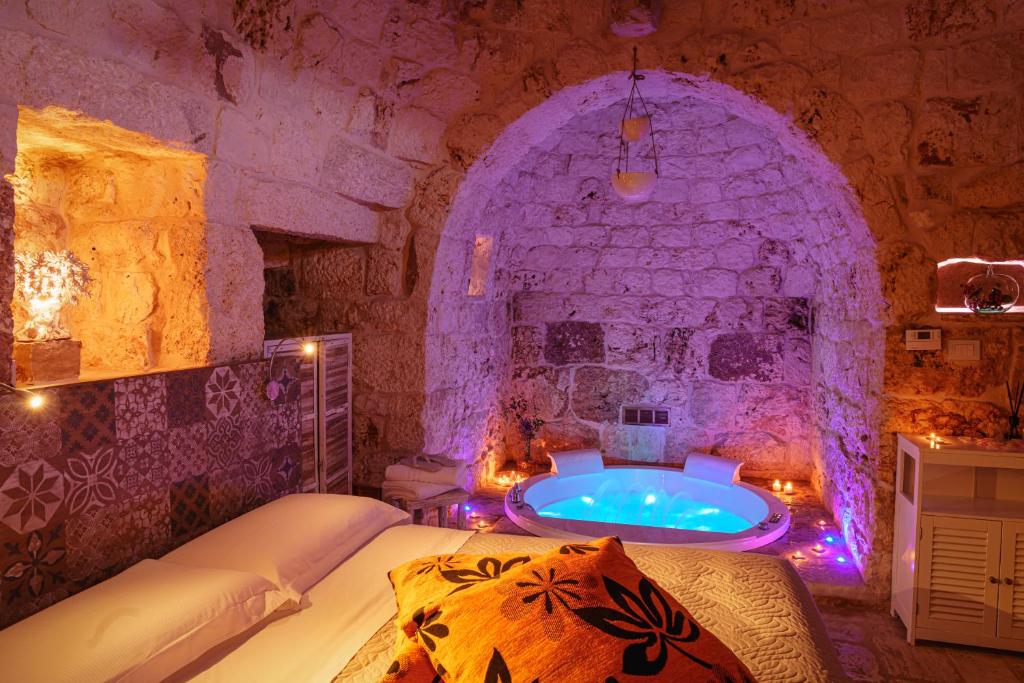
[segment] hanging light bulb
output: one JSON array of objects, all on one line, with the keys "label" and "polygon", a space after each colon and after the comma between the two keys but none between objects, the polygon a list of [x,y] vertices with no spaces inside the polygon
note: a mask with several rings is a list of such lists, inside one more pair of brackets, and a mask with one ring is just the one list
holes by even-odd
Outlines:
[{"label": "hanging light bulb", "polygon": [[[614,190],[623,200],[635,202],[646,200],[652,194],[659,172],[658,159],[651,116],[638,86],[639,81],[644,80],[644,75],[637,73],[637,48],[633,47],[633,67],[629,77],[632,84],[620,125],[619,136],[619,150],[616,169],[611,178],[611,183]],[[641,141],[646,136],[650,136],[654,165],[653,171],[629,170],[629,144]]]}]

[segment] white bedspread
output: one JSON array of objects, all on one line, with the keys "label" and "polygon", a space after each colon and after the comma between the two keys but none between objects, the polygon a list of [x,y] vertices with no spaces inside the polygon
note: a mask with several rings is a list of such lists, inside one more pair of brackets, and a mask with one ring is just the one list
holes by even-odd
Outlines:
[{"label": "white bedspread", "polygon": [[387,529],[317,584],[304,595],[309,603],[306,609],[275,621],[247,637],[203,658],[176,680],[232,683],[249,682],[273,683],[277,681],[295,683],[331,681],[356,653],[395,613],[394,593],[386,574],[395,566],[422,556],[456,552],[474,532],[409,525],[404,525]]}]

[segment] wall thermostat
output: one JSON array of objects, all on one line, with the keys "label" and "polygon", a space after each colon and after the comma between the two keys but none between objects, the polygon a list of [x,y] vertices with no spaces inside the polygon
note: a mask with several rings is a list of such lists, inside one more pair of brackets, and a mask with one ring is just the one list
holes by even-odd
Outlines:
[{"label": "wall thermostat", "polygon": [[918,329],[916,330],[906,330],[905,337],[906,350],[941,350],[942,346],[941,337],[941,329]]}]

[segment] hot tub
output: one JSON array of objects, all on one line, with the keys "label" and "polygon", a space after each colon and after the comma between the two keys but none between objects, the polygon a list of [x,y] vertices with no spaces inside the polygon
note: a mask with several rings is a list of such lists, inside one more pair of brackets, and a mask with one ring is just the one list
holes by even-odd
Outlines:
[{"label": "hot tub", "polygon": [[599,471],[583,473],[544,474],[529,478],[522,484],[523,502],[515,505],[511,490],[505,498],[505,513],[518,526],[538,536],[578,539],[615,535],[625,542],[684,546],[742,551],[766,545],[783,536],[791,523],[789,509],[768,491],[737,481],[711,480],[669,467],[602,467]]}]

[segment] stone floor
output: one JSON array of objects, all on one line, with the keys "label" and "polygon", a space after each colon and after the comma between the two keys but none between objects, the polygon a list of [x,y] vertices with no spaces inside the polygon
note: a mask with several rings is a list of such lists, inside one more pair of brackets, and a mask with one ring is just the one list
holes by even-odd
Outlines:
[{"label": "stone floor", "polygon": [[[783,538],[754,552],[789,558],[814,595],[847,674],[855,681],[892,681],[902,683],[981,683],[1024,682],[1024,655],[975,648],[924,643],[912,647],[905,641],[906,631],[899,620],[890,616],[883,597],[868,591],[850,559],[849,552],[836,528],[806,482],[795,482],[796,490],[793,496],[779,495],[792,512],[791,528]],[[491,488],[470,499],[470,527],[485,532],[528,534],[505,517],[503,507],[504,490]],[[770,482],[751,480],[755,484],[768,487]],[[820,543],[821,553],[814,551]]]}]

